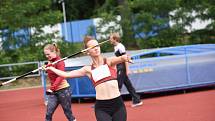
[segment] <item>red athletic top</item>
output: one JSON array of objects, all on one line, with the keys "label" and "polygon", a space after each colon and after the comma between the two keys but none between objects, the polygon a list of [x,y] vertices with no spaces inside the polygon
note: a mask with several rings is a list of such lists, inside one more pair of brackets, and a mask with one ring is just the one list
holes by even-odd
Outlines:
[{"label": "red athletic top", "polygon": [[[53,91],[57,91],[58,90],[69,86],[69,85],[65,79],[64,77],[61,77],[56,74],[50,70],[47,70],[48,76],[50,80],[51,85],[50,89]],[[64,71],[65,65],[64,61],[61,61],[53,65],[50,65],[57,69]],[[58,60],[61,59],[58,55],[57,57],[51,60],[53,62]]]},{"label": "red athletic top", "polygon": [[[112,67],[108,65],[109,70],[111,75],[108,77],[106,77],[100,80],[96,81],[94,80],[92,75],[92,73],[90,78],[92,81],[95,88],[96,86],[107,81],[114,80],[116,80],[117,76],[117,72],[115,68],[112,68]],[[92,64],[91,66],[91,70],[96,69]],[[104,66],[106,63],[106,57],[104,60]]]}]

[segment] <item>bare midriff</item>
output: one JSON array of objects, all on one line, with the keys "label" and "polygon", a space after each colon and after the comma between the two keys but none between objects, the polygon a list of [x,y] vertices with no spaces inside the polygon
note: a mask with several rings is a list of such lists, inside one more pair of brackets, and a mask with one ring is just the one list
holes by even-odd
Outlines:
[{"label": "bare midriff", "polygon": [[120,96],[120,92],[118,87],[118,83],[117,80],[111,80],[104,82],[100,84],[95,87],[96,93],[96,99],[99,100],[103,100],[112,99]]}]

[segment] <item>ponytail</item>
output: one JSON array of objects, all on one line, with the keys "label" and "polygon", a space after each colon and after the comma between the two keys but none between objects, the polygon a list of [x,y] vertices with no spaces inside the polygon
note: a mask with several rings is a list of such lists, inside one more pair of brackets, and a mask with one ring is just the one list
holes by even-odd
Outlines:
[{"label": "ponytail", "polygon": [[88,49],[87,44],[89,41],[95,39],[91,36],[85,36],[83,42],[84,40],[84,46],[85,50],[87,47]]},{"label": "ponytail", "polygon": [[56,52],[57,55],[60,56],[60,50],[57,45],[58,44],[55,43],[51,44],[47,44],[44,48],[45,51],[46,49],[51,51],[52,52]]},{"label": "ponytail", "polygon": [[55,51],[57,54],[58,55],[60,56],[60,49],[59,49],[57,44],[55,43],[53,43],[53,44]]}]

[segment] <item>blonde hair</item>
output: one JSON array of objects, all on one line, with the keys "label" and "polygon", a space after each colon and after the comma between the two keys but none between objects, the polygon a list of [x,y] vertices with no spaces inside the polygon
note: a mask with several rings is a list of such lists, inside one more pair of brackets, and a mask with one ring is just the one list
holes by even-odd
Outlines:
[{"label": "blonde hair", "polygon": [[95,39],[91,36],[85,36],[83,41],[84,43],[84,48],[87,48],[87,44],[89,41]]},{"label": "blonde hair", "polygon": [[47,44],[44,48],[44,50],[50,50],[52,52],[56,52],[56,54],[60,56],[60,50],[57,45],[58,44],[55,43],[51,44]]},{"label": "blonde hair", "polygon": [[120,42],[120,37],[119,33],[115,32],[117,33],[113,33],[109,36],[114,37],[112,38],[118,42]]}]

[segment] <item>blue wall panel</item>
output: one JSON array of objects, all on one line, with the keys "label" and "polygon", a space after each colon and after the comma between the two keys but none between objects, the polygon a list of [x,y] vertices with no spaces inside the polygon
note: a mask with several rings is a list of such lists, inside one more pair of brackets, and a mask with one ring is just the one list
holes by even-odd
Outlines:
[{"label": "blue wall panel", "polygon": [[[137,92],[148,92],[155,91],[157,92],[167,90],[173,90],[189,88],[196,87],[204,85],[208,85],[215,84],[215,45],[207,52],[205,52],[205,48],[201,53],[196,53],[195,51],[185,52],[181,52],[181,54],[167,56],[148,58],[141,59],[141,55],[150,54],[150,52],[144,52],[137,55],[133,61],[134,63],[129,66],[131,73],[129,76]],[[72,87],[72,92],[74,97],[95,97],[95,90],[90,79],[87,77],[80,78],[68,79],[68,81]],[[124,94],[128,94],[127,90],[124,85],[120,93]],[[169,53],[175,53],[175,49],[181,49],[181,46],[176,48],[170,48],[166,50],[170,51],[173,50],[174,52]],[[157,51],[151,51],[154,53],[159,52],[157,53],[162,53],[166,49],[161,49]],[[66,70],[73,70],[81,67],[71,67]],[[192,46],[186,46],[189,48]],[[184,49],[185,51],[189,49]],[[212,46],[207,46],[210,47]]]},{"label": "blue wall panel", "polygon": [[[95,97],[95,90],[93,84],[92,86],[92,82],[88,77],[84,76],[86,77],[76,78],[71,78],[67,79],[67,80],[71,86],[71,90],[73,97]],[[69,70],[75,70],[80,68],[82,67],[69,67],[71,68],[66,68],[67,72]]]},{"label": "blue wall panel", "polygon": [[[91,26],[95,26],[93,25],[93,21],[92,19],[88,19],[88,20],[75,21],[71,22],[67,22],[66,27],[67,25],[67,35],[68,38],[64,40],[71,42],[82,42],[83,40],[83,38],[84,36],[89,34],[89,27]],[[64,23],[61,23],[62,33],[63,37],[67,36],[66,35],[64,27]]]}]

